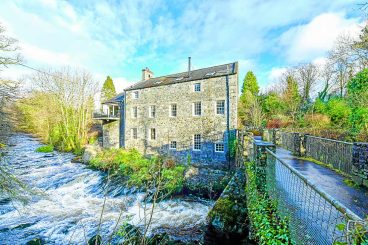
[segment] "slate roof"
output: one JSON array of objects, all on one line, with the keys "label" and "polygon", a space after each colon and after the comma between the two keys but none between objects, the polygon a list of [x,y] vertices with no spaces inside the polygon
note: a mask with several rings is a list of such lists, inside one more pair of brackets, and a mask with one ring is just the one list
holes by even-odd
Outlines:
[{"label": "slate roof", "polygon": [[125,89],[126,91],[133,90],[148,88],[153,87],[173,84],[178,83],[204,79],[223,76],[236,74],[238,71],[238,62],[234,62],[232,63],[215,66],[200,69],[196,70],[192,70],[188,78],[188,71],[159,77],[154,77],[147,80],[138,82],[131,86]]},{"label": "slate roof", "polygon": [[124,92],[117,94],[116,96],[110,99],[103,102],[101,103],[104,104],[118,104],[119,102],[124,100]]}]

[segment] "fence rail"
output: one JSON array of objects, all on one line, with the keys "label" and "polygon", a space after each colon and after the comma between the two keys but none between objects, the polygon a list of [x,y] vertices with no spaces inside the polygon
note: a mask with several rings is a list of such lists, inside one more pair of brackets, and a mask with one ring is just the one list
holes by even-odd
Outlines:
[{"label": "fence rail", "polygon": [[336,200],[318,188],[296,170],[281,160],[271,151],[267,148],[267,164],[266,169],[267,191],[271,199],[276,200],[278,212],[282,215],[288,217],[290,226],[290,232],[293,240],[298,244],[332,244],[336,242],[344,242],[349,243],[349,236],[344,232],[337,229],[337,225],[342,224],[347,224],[350,220],[358,221],[360,218]]},{"label": "fence rail", "polygon": [[[332,244],[339,242],[349,244],[353,244],[352,237],[354,226],[349,225],[363,222],[358,216],[339,202],[316,186],[292,167],[276,156],[274,152],[267,148],[265,157],[255,156],[263,151],[257,150],[257,141],[254,141],[251,136],[239,131],[237,166],[241,166],[246,161],[255,161],[259,168],[264,166],[265,171],[259,171],[265,173],[266,191],[271,199],[275,201],[279,215],[287,218],[289,222],[289,229],[291,237],[295,244]],[[342,230],[337,227],[340,223],[348,227]],[[266,159],[265,165],[256,162],[260,159]],[[253,146],[247,146],[247,142],[251,144]]]},{"label": "fence rail", "polygon": [[304,135],[305,145],[305,155],[319,161],[327,164],[331,164],[334,168],[343,172],[346,174],[351,175],[352,173],[352,157],[353,143],[335,140],[308,135]]}]

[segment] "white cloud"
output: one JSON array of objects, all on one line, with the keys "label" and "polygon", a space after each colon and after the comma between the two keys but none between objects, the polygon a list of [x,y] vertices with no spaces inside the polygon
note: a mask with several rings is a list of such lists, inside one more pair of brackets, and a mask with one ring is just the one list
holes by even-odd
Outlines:
[{"label": "white cloud", "polygon": [[50,51],[52,50],[43,49],[33,45],[25,43],[21,43],[20,47],[22,55],[26,57],[29,60],[36,61],[39,63],[45,63],[46,60],[49,65],[72,65],[72,60],[69,54],[60,52]]},{"label": "white cloud", "polygon": [[291,28],[281,35],[279,43],[283,47],[282,51],[289,62],[303,62],[312,60],[321,56],[325,55],[328,50],[331,49],[337,37],[341,34],[349,34],[355,36],[358,34],[361,28],[358,23],[357,19],[351,18],[346,18],[343,14],[337,13],[324,13],[312,19],[309,23]]},{"label": "white cloud", "polygon": [[268,79],[269,83],[275,82],[279,81],[282,76],[287,70],[287,68],[283,67],[275,67],[273,68],[272,68],[268,75]]},{"label": "white cloud", "polygon": [[[32,1],[18,0],[1,0],[0,5],[1,21],[5,21],[16,38],[20,40],[20,44],[32,47],[32,50],[25,48],[24,57],[33,65],[42,66],[64,64],[77,65],[89,70],[100,80],[99,74],[104,74],[101,78],[103,82],[107,74],[113,77],[118,91],[127,85],[128,81],[139,81],[141,68],[148,66],[158,75],[187,70],[187,56],[192,56],[193,68],[197,68],[239,60],[240,81],[247,70],[263,73],[262,83],[267,80],[267,71],[261,71],[262,67],[270,67],[270,65],[259,64],[261,54],[270,53],[274,46],[281,44],[288,58],[293,51],[301,57],[315,50],[325,49],[325,45],[319,45],[317,41],[318,37],[311,38],[311,43],[305,39],[323,22],[333,23],[332,27],[345,26],[356,21],[344,18],[341,14],[337,18],[320,15],[325,12],[334,12],[346,9],[354,4],[354,0],[319,1],[321,0],[296,1],[291,5],[289,0],[267,1],[250,0],[218,1],[205,2],[192,0],[166,1],[161,0],[113,1],[73,1],[39,0]],[[284,34],[280,44],[274,31],[310,21],[314,16],[319,16],[307,24],[291,28],[289,34]],[[275,66],[282,66],[285,64],[271,64]]]}]

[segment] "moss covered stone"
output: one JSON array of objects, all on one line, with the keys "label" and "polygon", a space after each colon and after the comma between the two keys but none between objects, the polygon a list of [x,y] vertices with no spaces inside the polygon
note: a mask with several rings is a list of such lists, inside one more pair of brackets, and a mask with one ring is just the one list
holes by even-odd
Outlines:
[{"label": "moss covered stone", "polygon": [[237,235],[246,233],[247,228],[246,223],[247,217],[247,213],[245,191],[245,176],[241,171],[237,171],[234,175],[220,197],[217,201],[212,209],[209,213],[207,219],[209,226],[213,228],[218,232],[229,234],[237,234]]}]

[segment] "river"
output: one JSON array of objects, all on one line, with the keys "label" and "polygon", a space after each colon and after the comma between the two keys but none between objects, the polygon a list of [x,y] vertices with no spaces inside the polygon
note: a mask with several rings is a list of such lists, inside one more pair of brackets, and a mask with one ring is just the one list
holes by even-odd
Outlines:
[{"label": "river", "polygon": [[[144,194],[125,187],[117,180],[109,182],[106,173],[90,169],[85,165],[71,162],[73,154],[55,152],[51,154],[34,152],[41,144],[37,139],[25,134],[15,134],[10,137],[5,157],[9,167],[15,175],[41,193],[33,197],[26,206],[0,197],[0,244],[24,244],[31,239],[40,238],[49,244],[79,244],[84,243],[97,232],[102,209],[104,207],[100,229],[104,241],[107,241],[119,218],[119,214],[123,213],[118,226],[126,222],[137,226],[142,226],[143,200]],[[200,238],[207,213],[214,202],[192,197],[182,197],[159,202],[154,210],[153,221],[149,233],[165,232],[173,239],[189,242]],[[120,238],[115,237],[113,241],[117,242]]]}]

